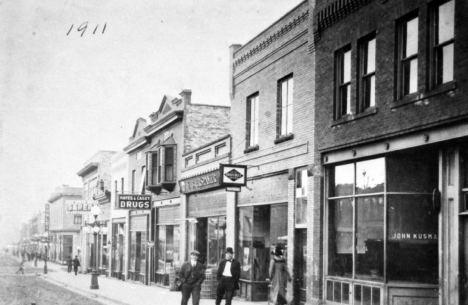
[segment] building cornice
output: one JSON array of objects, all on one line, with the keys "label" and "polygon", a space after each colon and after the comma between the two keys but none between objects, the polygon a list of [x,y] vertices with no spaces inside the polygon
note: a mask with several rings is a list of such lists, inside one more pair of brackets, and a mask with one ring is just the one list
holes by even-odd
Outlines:
[{"label": "building cornice", "polygon": [[146,136],[142,136],[137,140],[124,148],[122,149],[128,154],[141,147],[150,143],[151,142],[150,138]]},{"label": "building cornice", "polygon": [[99,168],[99,163],[95,162],[91,162],[84,167],[78,172],[77,173],[78,176],[83,177],[90,173]]},{"label": "building cornice", "polygon": [[59,199],[59,198],[67,196],[68,197],[81,197],[82,195],[81,191],[78,195],[78,193],[74,193],[58,192],[59,193],[54,193],[48,200],[48,202],[52,204],[53,203]]},{"label": "building cornice", "polygon": [[144,130],[147,134],[147,136],[150,136],[171,124],[172,123],[182,120],[184,111],[182,110],[178,110],[180,111],[175,111],[162,119],[162,120],[152,125],[147,126]]},{"label": "building cornice", "polygon": [[[250,50],[245,52],[240,58],[234,61],[233,66],[234,69],[246,61],[253,56],[262,51],[279,39],[301,24],[307,20],[309,15],[309,11],[307,10],[301,14],[285,25],[277,31],[258,43],[254,46],[250,48]],[[236,55],[237,54],[243,51],[243,47],[236,51]],[[301,3],[299,6],[303,4]]]}]

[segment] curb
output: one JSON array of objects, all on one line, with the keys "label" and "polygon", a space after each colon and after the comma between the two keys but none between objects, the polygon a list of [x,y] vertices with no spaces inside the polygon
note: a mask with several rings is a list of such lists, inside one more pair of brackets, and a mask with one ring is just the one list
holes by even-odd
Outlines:
[{"label": "curb", "polygon": [[110,302],[113,304],[126,305],[130,305],[132,304],[125,303],[111,298],[106,296],[99,293],[95,293],[79,288],[76,287],[55,279],[53,279],[47,276],[42,275],[41,277],[45,279],[47,281],[54,284],[58,284],[63,287],[67,289],[77,293],[81,295],[107,305],[107,303],[102,303],[105,301]]}]

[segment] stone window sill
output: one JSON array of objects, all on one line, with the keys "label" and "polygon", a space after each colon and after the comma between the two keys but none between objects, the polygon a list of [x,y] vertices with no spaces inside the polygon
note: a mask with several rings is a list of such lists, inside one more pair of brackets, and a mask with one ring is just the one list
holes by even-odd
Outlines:
[{"label": "stone window sill", "polygon": [[278,138],[274,140],[274,144],[278,144],[286,141],[292,140],[294,138],[294,134],[290,133],[291,134],[283,135],[279,136]]},{"label": "stone window sill", "polygon": [[378,112],[378,108],[376,107],[370,107],[363,112],[356,114],[354,114],[346,115],[332,122],[332,127],[338,125],[344,124],[359,119],[372,115],[376,114]]},{"label": "stone window sill", "polygon": [[421,100],[425,99],[445,93],[453,90],[457,89],[457,85],[456,81],[452,81],[438,86],[435,88],[427,92],[419,93],[414,93],[410,95],[406,96],[402,99],[398,101],[393,102],[390,106],[391,109],[397,108],[403,106],[411,104],[414,104],[421,101]]},{"label": "stone window sill", "polygon": [[259,150],[259,145],[253,145],[255,146],[251,146],[244,150],[244,154],[245,154],[255,151]]}]

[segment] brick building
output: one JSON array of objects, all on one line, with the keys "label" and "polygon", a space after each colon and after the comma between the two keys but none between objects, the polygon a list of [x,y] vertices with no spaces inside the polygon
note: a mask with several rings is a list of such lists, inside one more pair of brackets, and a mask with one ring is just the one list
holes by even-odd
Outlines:
[{"label": "brick building", "polygon": [[128,156],[128,177],[127,194],[151,194],[151,209],[132,209],[129,213],[128,238],[129,242],[129,261],[127,278],[147,284],[152,283],[165,287],[169,287],[169,275],[188,257],[186,251],[186,221],[181,220],[181,195],[178,182],[181,178],[181,172],[184,163],[183,154],[194,148],[212,141],[228,134],[230,111],[229,107],[195,104],[191,100],[192,90],[183,90],[178,97],[164,95],[158,110],[150,115],[150,123],[141,118],[137,120],[132,136],[124,150]]},{"label": "brick building", "polygon": [[49,258],[53,261],[60,263],[65,264],[69,256],[77,255],[81,242],[80,232],[81,228],[81,222],[78,221],[75,215],[67,213],[66,201],[71,200],[81,200],[83,189],[78,187],[70,187],[67,185],[63,185],[56,188],[55,191],[48,200],[50,204],[50,218],[49,237],[51,241],[50,246]]},{"label": "brick building", "polygon": [[323,204],[316,205],[316,213],[323,216],[320,223],[323,230],[323,259],[312,277],[313,305],[323,301],[327,304],[467,304],[467,230],[468,226],[466,194],[468,184],[467,159],[468,130],[467,75],[468,11],[466,1],[459,0],[443,1],[377,1],[337,0],[317,2],[313,20],[316,67],[316,104],[315,121],[316,151],[315,164],[321,165],[324,185],[321,196]]},{"label": "brick building", "polygon": [[247,185],[238,193],[229,193],[227,197],[227,245],[234,247],[236,257],[240,260],[242,268],[240,294],[243,299],[255,301],[267,300],[270,256],[271,250],[278,245],[283,248],[288,264],[294,273],[294,298],[302,303],[310,299],[309,272],[313,267],[311,259],[316,239],[313,216],[314,200],[314,124],[314,61],[309,2],[304,1],[247,43],[231,46],[231,123],[232,149],[231,164],[247,165]]},{"label": "brick building", "polygon": [[[85,162],[83,168],[76,174],[82,178],[83,184],[83,199],[89,206],[94,205],[98,205],[101,212],[96,219],[99,223],[99,232],[96,236],[96,241],[93,235],[92,227],[95,221],[94,217],[88,210],[81,214],[75,214],[76,219],[82,226],[82,242],[81,246],[82,256],[82,261],[81,265],[84,270],[90,271],[95,268],[102,274],[108,274],[109,257],[107,231],[109,226],[110,216],[111,182],[111,158],[117,152],[113,151],[99,151]],[[78,219],[81,218],[81,223]]]}]

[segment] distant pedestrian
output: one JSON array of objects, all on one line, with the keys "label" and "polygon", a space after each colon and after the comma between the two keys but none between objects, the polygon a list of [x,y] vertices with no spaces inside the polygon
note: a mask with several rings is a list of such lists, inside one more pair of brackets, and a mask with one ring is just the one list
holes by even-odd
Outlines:
[{"label": "distant pedestrian", "polygon": [[19,267],[18,271],[16,273],[17,275],[20,271],[23,275],[24,273],[24,261],[21,261]]},{"label": "distant pedestrian", "polygon": [[70,255],[67,261],[68,270],[68,274],[69,273],[72,271],[73,261]]},{"label": "distant pedestrian", "polygon": [[217,281],[218,279],[217,290],[216,305],[220,305],[224,294],[226,299],[225,304],[230,305],[235,292],[235,290],[239,290],[239,280],[241,271],[240,264],[237,260],[233,259],[233,250],[231,247],[227,247],[225,254],[225,258],[220,263],[217,274]]},{"label": "distant pedestrian", "polygon": [[179,276],[181,283],[181,288],[182,296],[181,305],[187,305],[191,295],[192,297],[192,305],[199,305],[201,286],[205,278],[205,267],[202,263],[198,262],[198,258],[201,254],[195,250],[191,252],[191,260],[183,263],[179,272]]},{"label": "distant pedestrian", "polygon": [[291,274],[287,266],[287,263],[283,257],[283,253],[279,245],[275,247],[275,251],[270,253],[274,256],[273,257],[270,262],[269,270],[269,274],[271,281],[270,299],[274,305],[280,305],[287,304],[286,289],[288,280],[291,283]]},{"label": "distant pedestrian", "polygon": [[74,260],[73,258],[73,266],[75,274],[76,277],[78,271],[78,267],[80,267],[80,261],[79,261],[77,256],[76,255]]}]

